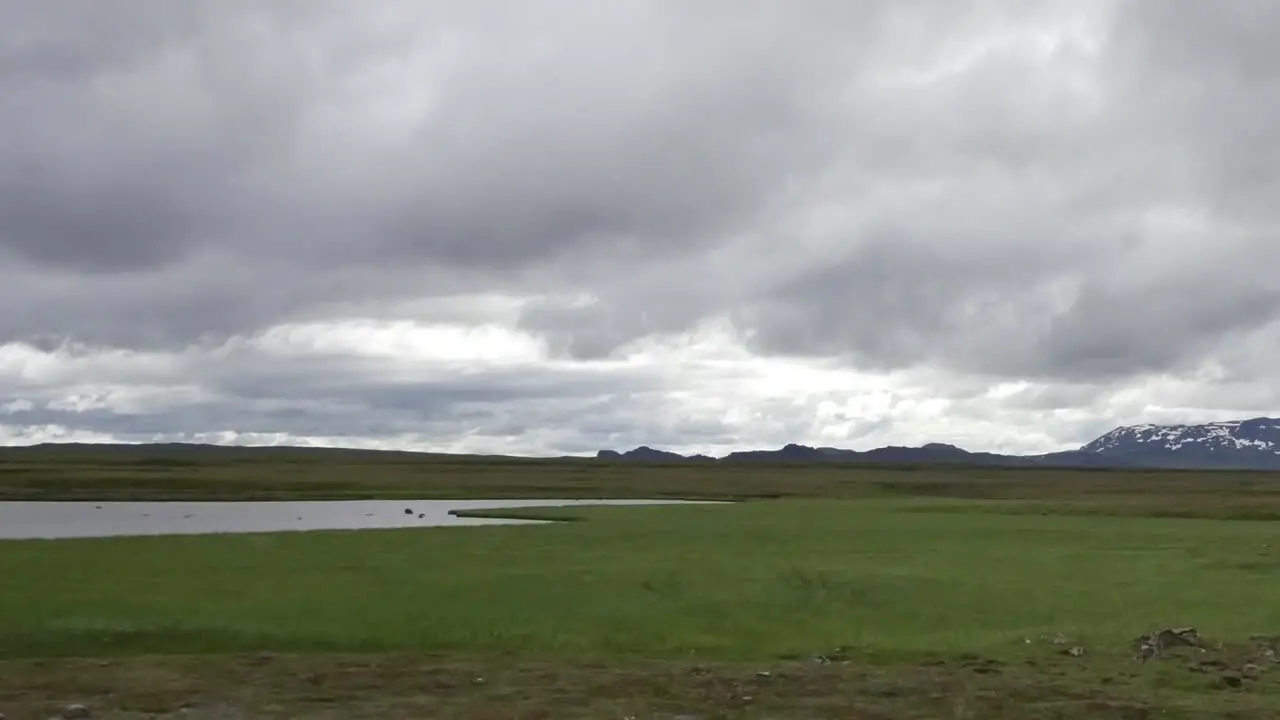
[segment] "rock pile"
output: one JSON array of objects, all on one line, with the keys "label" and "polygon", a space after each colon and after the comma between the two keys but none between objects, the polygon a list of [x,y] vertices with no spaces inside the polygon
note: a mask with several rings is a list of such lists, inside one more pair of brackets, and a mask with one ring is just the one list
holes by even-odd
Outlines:
[{"label": "rock pile", "polygon": [[1168,628],[1144,635],[1134,640],[1133,646],[1138,658],[1145,662],[1158,656],[1170,649],[1180,647],[1189,647],[1198,648],[1203,647],[1203,641],[1195,628]]}]

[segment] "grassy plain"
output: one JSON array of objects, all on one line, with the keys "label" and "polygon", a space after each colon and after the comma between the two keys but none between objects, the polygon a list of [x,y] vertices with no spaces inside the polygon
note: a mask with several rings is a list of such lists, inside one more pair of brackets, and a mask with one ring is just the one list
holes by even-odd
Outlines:
[{"label": "grassy plain", "polygon": [[[1280,515],[1280,478],[1264,474],[912,468],[645,466],[546,461],[459,460],[401,455],[253,453],[201,456],[0,454],[0,498],[87,498],[687,496],[755,501],[722,506],[523,509],[519,514],[584,520],[535,526],[0,543],[0,710],[10,718],[45,717],[61,703],[85,702],[101,717],[163,716],[189,706],[183,717],[676,718],[1280,718],[1280,666],[1273,662],[1273,642],[1250,637],[1280,633],[1280,552],[1272,519]],[[1129,646],[1135,636],[1164,626],[1198,627],[1210,646],[1140,664]]]},{"label": "grassy plain", "polygon": [[1280,475],[1256,471],[1160,471],[990,468],[927,466],[701,464],[643,465],[579,459],[526,459],[318,449],[147,447],[74,445],[65,447],[0,448],[0,500],[253,500],[288,499],[624,497],[750,500],[792,498],[936,497],[962,499],[1007,499],[1071,505],[1053,509],[1110,508],[1107,512],[1234,517],[1242,515],[1280,518]]}]

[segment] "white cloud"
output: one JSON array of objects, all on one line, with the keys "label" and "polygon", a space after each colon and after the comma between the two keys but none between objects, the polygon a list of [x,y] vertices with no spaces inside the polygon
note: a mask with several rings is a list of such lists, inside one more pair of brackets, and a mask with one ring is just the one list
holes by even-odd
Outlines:
[{"label": "white cloud", "polygon": [[648,336],[597,360],[553,358],[539,337],[499,324],[428,323],[379,317],[283,324],[253,335],[167,353],[63,346],[43,350],[29,345],[0,346],[10,372],[0,374],[1,413],[30,419],[28,426],[4,425],[0,442],[22,444],[52,440],[151,442],[172,440],[240,444],[337,446],[548,455],[649,444],[687,453],[775,447],[791,442],[862,449],[890,444],[954,443],[972,450],[1030,453],[1073,448],[1110,427],[1113,418],[1131,422],[1218,419],[1249,410],[1249,387],[1236,388],[1237,406],[1213,406],[1203,389],[1213,375],[1152,376],[1109,387],[966,378],[935,370],[862,372],[828,359],[761,356],[749,351],[746,336],[726,320],[707,321],[690,332]]},{"label": "white cloud", "polygon": [[30,400],[23,398],[4,402],[0,402],[0,413],[5,414],[16,414],[32,410],[35,406]]}]

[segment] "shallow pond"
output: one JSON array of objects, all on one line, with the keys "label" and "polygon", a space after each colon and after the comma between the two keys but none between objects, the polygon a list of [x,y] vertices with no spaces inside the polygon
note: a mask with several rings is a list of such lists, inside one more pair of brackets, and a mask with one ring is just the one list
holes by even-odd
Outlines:
[{"label": "shallow pond", "polygon": [[42,502],[38,501],[0,502],[0,539],[43,539],[155,535],[236,533],[424,527],[541,524],[532,520],[465,518],[450,514],[458,510],[595,505],[654,505],[683,503],[675,500],[592,500],[559,499],[501,500],[423,500],[222,502]]}]

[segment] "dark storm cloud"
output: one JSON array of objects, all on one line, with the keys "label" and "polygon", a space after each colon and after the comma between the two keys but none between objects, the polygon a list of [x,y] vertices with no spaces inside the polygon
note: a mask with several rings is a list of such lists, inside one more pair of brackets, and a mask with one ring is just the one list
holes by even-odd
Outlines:
[{"label": "dark storm cloud", "polygon": [[[341,3],[293,3],[290,13],[268,3],[235,2],[134,5],[143,18],[83,2],[51,8],[13,1],[0,6],[4,34],[0,121],[0,250],[45,272],[76,274],[92,301],[32,289],[14,300],[48,332],[80,335],[91,325],[98,337],[137,342],[139,325],[157,328],[151,335],[189,335],[253,327],[316,299],[312,284],[336,285],[351,299],[451,290],[369,276],[425,273],[428,282],[445,267],[488,286],[540,268],[554,278],[553,262],[625,256],[639,261],[705,244],[744,225],[785,175],[804,171],[826,153],[837,126],[819,107],[828,71],[840,74],[857,46],[837,43],[836,21],[857,17],[827,2],[811,17],[797,17],[767,3],[686,11],[675,5],[619,4],[614,11],[554,19],[570,6],[545,2],[541,9],[489,3],[421,8],[393,3],[357,13]],[[8,322],[4,336],[32,333],[31,323]],[[103,274],[137,272],[126,289]],[[168,311],[134,307],[136,293]],[[131,319],[111,322],[108,307]]]},{"label": "dark storm cloud", "polygon": [[1087,380],[1186,368],[1274,318],[1277,187],[1280,66],[1271,59],[1275,9],[1249,2],[923,2],[917,3],[617,2],[589,12],[569,2],[384,3],[205,1],[113,3],[0,1],[0,305],[0,340],[65,337],[130,347],[177,346],[370,303],[481,290],[591,296],[592,303],[535,302],[519,320],[568,356],[602,357],[644,334],[685,330],[711,315],[731,316],[762,352],[832,355],[881,369],[929,365],[991,375]]}]

